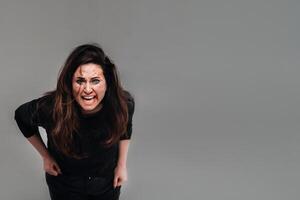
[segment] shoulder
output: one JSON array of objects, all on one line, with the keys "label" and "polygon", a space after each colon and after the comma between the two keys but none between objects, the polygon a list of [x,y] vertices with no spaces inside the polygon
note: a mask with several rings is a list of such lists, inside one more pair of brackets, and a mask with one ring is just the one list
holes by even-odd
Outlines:
[{"label": "shoulder", "polygon": [[44,122],[51,120],[54,106],[54,99],[52,95],[48,94],[43,94],[45,95],[41,96],[40,97],[33,100],[34,104],[34,108],[35,114],[37,114],[40,120]]},{"label": "shoulder", "polygon": [[135,106],[135,101],[133,95],[128,91],[124,90],[124,92],[126,99],[127,104],[129,113],[133,114]]},{"label": "shoulder", "polygon": [[34,113],[38,111],[40,109],[41,105],[45,104],[46,97],[42,96],[38,97],[37,97],[25,102],[18,106],[18,109],[17,107],[16,112],[23,112],[30,113]]},{"label": "shoulder", "polygon": [[[33,99],[22,104],[16,108],[14,117],[17,121],[19,125],[23,127],[27,126],[27,128],[29,129],[28,127],[31,126],[30,128],[34,126],[39,125],[43,126],[45,121],[49,119],[50,119],[49,114],[51,110],[51,109],[48,104],[45,104],[46,100],[49,101],[48,97],[43,96],[41,97],[37,97]],[[24,132],[25,132],[29,131],[27,130],[26,131],[24,127]],[[32,131],[33,129],[29,130]]]},{"label": "shoulder", "polygon": [[54,102],[54,96],[51,94],[47,94],[37,99],[38,108],[44,110],[52,110]]}]

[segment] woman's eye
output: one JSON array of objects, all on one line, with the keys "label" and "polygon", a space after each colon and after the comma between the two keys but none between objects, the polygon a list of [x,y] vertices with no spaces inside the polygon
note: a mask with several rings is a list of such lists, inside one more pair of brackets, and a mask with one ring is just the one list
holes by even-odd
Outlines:
[{"label": "woman's eye", "polygon": [[83,81],[81,80],[77,80],[76,83],[81,84],[82,84]]},{"label": "woman's eye", "polygon": [[[99,80],[95,79],[97,80],[92,80],[91,83],[93,84],[97,84],[101,81]],[[83,82],[86,82],[83,80],[78,80],[75,82],[81,85]]]},{"label": "woman's eye", "polygon": [[92,83],[95,84],[96,84],[100,82],[100,80],[93,80]]}]

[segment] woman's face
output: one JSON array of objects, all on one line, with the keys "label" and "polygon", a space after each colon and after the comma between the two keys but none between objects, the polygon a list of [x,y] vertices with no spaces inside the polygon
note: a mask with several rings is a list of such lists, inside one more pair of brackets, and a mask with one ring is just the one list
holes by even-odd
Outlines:
[{"label": "woman's face", "polygon": [[101,66],[93,63],[90,63],[79,66],[75,72],[72,79],[72,89],[73,95],[75,99],[80,106],[83,114],[89,114],[94,113],[100,110],[102,106],[100,103],[104,96],[106,91],[106,81]]}]

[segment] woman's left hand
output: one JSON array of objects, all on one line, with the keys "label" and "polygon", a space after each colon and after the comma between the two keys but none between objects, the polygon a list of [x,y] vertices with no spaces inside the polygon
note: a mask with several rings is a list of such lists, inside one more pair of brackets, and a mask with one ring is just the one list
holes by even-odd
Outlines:
[{"label": "woman's left hand", "polygon": [[120,186],[126,181],[127,181],[127,170],[126,166],[122,166],[118,165],[115,169],[114,174],[114,182],[113,184],[114,188]]}]

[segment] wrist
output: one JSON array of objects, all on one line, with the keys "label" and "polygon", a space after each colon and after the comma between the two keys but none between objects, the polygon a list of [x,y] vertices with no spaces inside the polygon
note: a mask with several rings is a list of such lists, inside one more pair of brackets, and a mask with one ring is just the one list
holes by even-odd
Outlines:
[{"label": "wrist", "polygon": [[118,163],[117,166],[118,167],[122,168],[126,168],[126,163]]},{"label": "wrist", "polygon": [[48,153],[44,153],[46,154],[41,155],[42,159],[45,160],[51,158],[50,154]]}]

